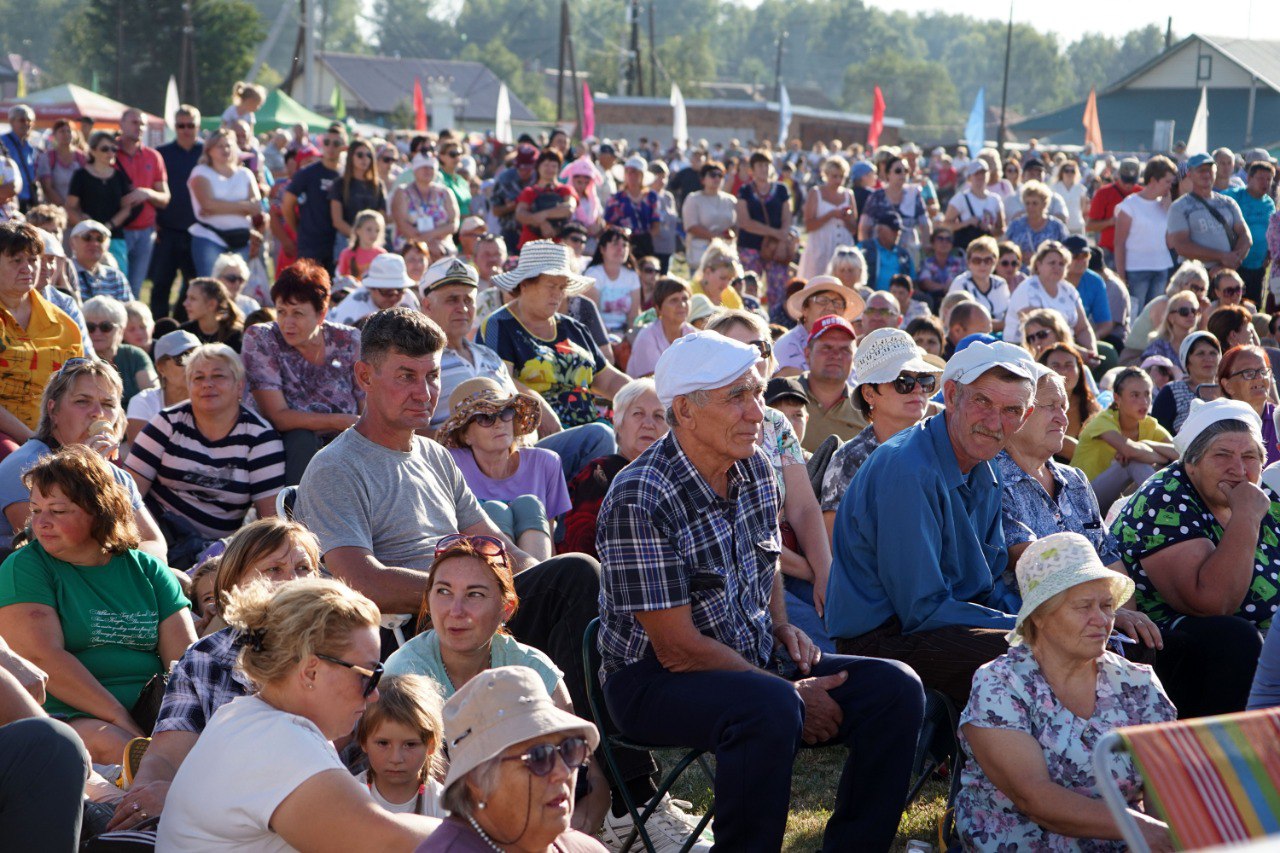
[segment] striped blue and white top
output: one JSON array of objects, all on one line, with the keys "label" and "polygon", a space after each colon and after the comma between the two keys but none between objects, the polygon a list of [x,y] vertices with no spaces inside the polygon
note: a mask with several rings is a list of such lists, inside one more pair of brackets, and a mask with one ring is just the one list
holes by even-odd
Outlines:
[{"label": "striped blue and white top", "polygon": [[222,538],[237,531],[254,500],[274,496],[284,485],[284,450],[279,434],[259,416],[241,405],[238,423],[226,437],[212,442],[198,431],[189,401],[162,410],[141,430],[125,465],[138,476],[151,481],[150,493],[163,507],[184,517],[203,536],[210,539]]}]

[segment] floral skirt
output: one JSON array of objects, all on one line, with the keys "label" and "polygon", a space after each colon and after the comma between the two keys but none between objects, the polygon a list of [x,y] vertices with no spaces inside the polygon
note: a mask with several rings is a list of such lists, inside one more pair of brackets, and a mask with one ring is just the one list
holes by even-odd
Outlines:
[{"label": "floral skirt", "polygon": [[780,324],[788,328],[795,324],[786,311],[786,289],[790,265],[776,262],[764,262],[758,250],[739,247],[739,256],[744,269],[765,276],[765,294],[770,322]]}]

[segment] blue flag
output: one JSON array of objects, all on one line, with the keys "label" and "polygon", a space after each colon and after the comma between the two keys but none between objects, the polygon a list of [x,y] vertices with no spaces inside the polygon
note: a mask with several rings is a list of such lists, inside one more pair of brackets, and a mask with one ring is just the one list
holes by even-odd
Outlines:
[{"label": "blue flag", "polygon": [[965,129],[965,141],[968,148],[970,157],[975,157],[985,144],[985,87],[981,87],[978,92]]}]

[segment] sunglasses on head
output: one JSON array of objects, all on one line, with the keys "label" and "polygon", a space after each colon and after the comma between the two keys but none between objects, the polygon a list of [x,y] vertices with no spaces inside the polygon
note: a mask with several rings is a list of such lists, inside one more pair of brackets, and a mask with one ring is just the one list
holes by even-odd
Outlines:
[{"label": "sunglasses on head", "polygon": [[534,776],[543,777],[554,771],[557,754],[569,771],[576,771],[586,763],[589,752],[588,742],[583,738],[575,736],[562,741],[559,745],[541,744],[518,756],[502,757],[502,761],[521,761]]},{"label": "sunglasses on head", "polygon": [[372,669],[351,663],[342,659],[319,653],[316,653],[316,657],[326,662],[352,670],[361,676],[364,681],[362,697],[368,698],[376,689],[384,673],[384,665],[380,662]]},{"label": "sunglasses on head", "polygon": [[109,321],[105,321],[100,323],[86,322],[86,329],[91,333],[97,332],[108,333],[113,331],[118,328],[117,324]]},{"label": "sunglasses on head", "polygon": [[437,557],[458,545],[464,543],[468,545],[479,555],[489,557],[501,557],[505,560],[507,554],[505,544],[498,538],[485,535],[472,535],[459,533],[443,536],[437,542],[433,555]]},{"label": "sunglasses on head", "polygon": [[59,370],[59,374],[77,366],[90,364],[92,360],[84,357],[74,357],[65,361]]},{"label": "sunglasses on head", "polygon": [[937,386],[937,376],[933,374],[916,375],[912,374],[902,374],[892,382],[896,392],[902,395],[911,394],[918,385],[923,392],[927,394],[933,393]]},{"label": "sunglasses on head", "polygon": [[509,423],[513,421],[516,415],[517,411],[514,406],[508,406],[496,413],[479,413],[471,417],[469,423],[475,423],[486,428],[491,427],[498,422]]}]

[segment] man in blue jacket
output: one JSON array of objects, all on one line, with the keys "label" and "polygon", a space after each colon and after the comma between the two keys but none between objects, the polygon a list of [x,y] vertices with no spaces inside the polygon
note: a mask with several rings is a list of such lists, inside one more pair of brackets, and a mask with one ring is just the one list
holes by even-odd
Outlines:
[{"label": "man in blue jacket", "polygon": [[1014,625],[1018,604],[1015,591],[996,583],[1008,560],[1001,519],[1001,485],[991,462],[1033,409],[1034,384],[1040,369],[1021,348],[1003,342],[977,343],[954,356],[943,373],[946,412],[896,435],[874,451],[855,476],[838,509],[834,529],[834,556],[826,607],[827,627],[840,653],[896,659],[916,669],[926,687],[940,690],[961,705],[966,704],[974,670],[1008,650],[1004,636]]}]

